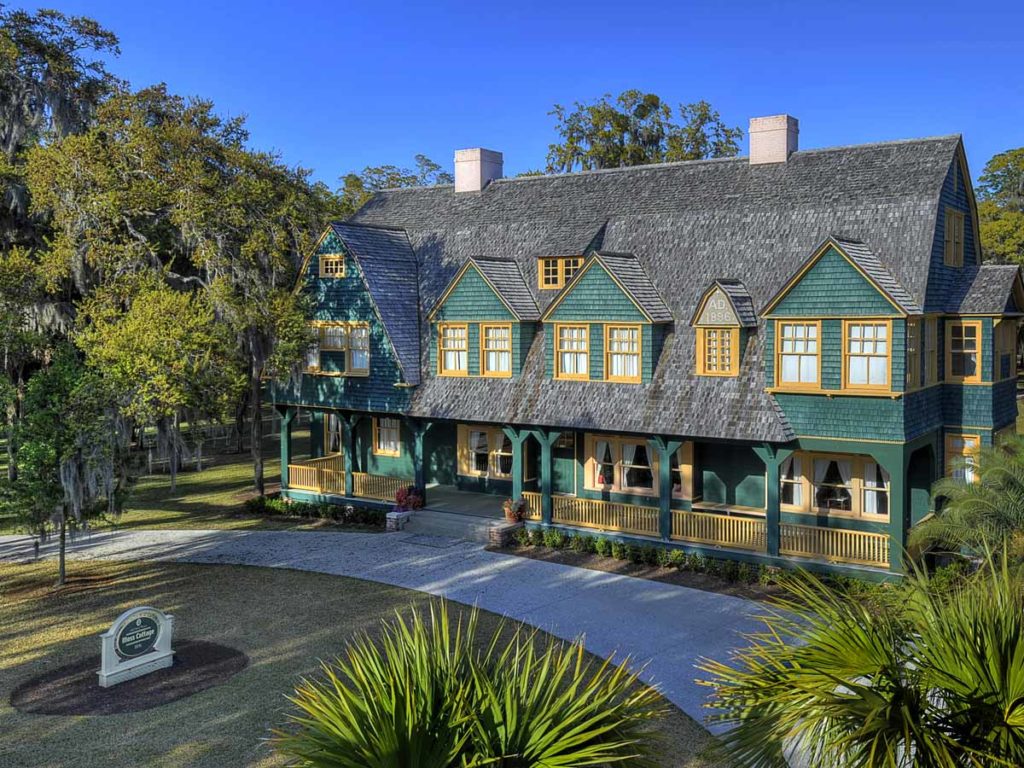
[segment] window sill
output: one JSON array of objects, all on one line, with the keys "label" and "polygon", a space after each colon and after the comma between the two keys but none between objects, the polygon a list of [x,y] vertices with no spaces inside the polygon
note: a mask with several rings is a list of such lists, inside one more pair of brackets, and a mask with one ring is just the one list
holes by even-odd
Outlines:
[{"label": "window sill", "polygon": [[749,515],[766,516],[766,510],[762,508],[750,507],[741,505],[717,503],[698,501],[693,501],[692,506],[694,510],[702,511],[731,513],[736,512]]},{"label": "window sill", "polygon": [[584,490],[600,493],[616,494],[626,496],[640,496],[650,498],[658,498],[660,493],[655,489],[633,489],[621,487],[601,486],[595,486],[585,485]]},{"label": "window sill", "polygon": [[780,505],[780,510],[787,513],[798,514],[815,517],[824,517],[864,522],[886,524],[890,522],[890,517],[887,515],[867,515],[855,512],[840,511],[818,508],[811,509]]},{"label": "window sill", "polygon": [[792,394],[826,396],[830,398],[835,397],[870,397],[894,399],[902,398],[907,393],[898,391],[862,390],[845,389],[831,390],[816,388],[767,387],[763,390],[769,394]]},{"label": "window sill", "polygon": [[439,371],[437,375],[440,377],[455,378],[468,378],[469,375],[468,372]]}]

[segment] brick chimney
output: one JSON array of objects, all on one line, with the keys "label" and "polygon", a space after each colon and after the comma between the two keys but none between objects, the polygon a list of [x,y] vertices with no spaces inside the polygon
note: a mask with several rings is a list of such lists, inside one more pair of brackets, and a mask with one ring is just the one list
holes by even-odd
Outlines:
[{"label": "brick chimney", "polygon": [[491,181],[502,178],[503,168],[503,157],[501,152],[480,148],[461,149],[455,152],[455,193],[472,192],[479,192]]},{"label": "brick chimney", "polygon": [[772,116],[751,118],[749,126],[749,138],[750,142],[749,161],[751,165],[786,162],[791,154],[798,150],[798,120],[791,116],[783,114]]}]

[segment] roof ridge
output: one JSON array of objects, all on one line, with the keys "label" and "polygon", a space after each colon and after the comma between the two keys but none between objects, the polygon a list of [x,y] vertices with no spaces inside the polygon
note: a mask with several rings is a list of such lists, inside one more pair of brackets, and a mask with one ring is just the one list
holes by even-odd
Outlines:
[{"label": "roof ridge", "polygon": [[[548,179],[620,173],[651,171],[701,165],[744,161],[749,162],[749,154],[727,157],[661,162],[611,168],[593,169],[536,175],[507,177],[493,180],[489,184],[504,184],[542,181]],[[913,138],[894,139],[854,144],[846,144],[798,150],[792,156],[814,154],[920,143],[939,142],[962,138],[962,134],[946,134]],[[432,190],[454,189],[454,183],[422,186],[378,189],[378,193],[413,192]]]},{"label": "roof ridge", "polygon": [[348,226],[369,229],[374,229],[392,231],[407,233],[404,227],[371,223],[357,222],[346,219],[330,221],[330,226]]}]

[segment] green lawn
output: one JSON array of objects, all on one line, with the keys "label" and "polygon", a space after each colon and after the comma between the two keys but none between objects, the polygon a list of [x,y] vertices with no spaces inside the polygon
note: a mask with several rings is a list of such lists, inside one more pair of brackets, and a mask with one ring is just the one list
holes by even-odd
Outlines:
[{"label": "green lawn", "polygon": [[[243,506],[245,499],[252,495],[252,466],[247,453],[210,457],[204,461],[205,468],[202,472],[186,471],[178,474],[176,491],[171,493],[169,475],[161,474],[140,477],[120,518],[113,522],[119,529],[140,528],[215,529],[271,529],[328,530],[341,528],[325,523],[294,518],[264,518],[246,514]],[[269,486],[280,482],[280,467],[277,437],[273,436],[264,440],[265,484]],[[0,516],[0,533],[11,533],[16,531],[14,519]],[[296,430],[295,437],[300,444],[306,434]],[[93,528],[100,528],[109,523],[93,522]]]},{"label": "green lawn", "polygon": [[[379,622],[411,604],[424,605],[431,598],[412,591],[322,574],[231,566],[127,563],[70,562],[70,586],[59,592],[51,591],[55,566],[52,561],[25,565],[0,565],[0,764],[25,767],[47,767],[145,765],[155,768],[261,766],[284,765],[262,742],[270,727],[283,722],[284,698],[301,676],[315,673],[319,658],[335,657],[355,631],[378,628]],[[174,614],[177,639],[203,639],[240,649],[250,657],[250,666],[221,686],[149,711],[100,717],[22,715],[9,706],[10,693],[18,684],[40,673],[99,653],[98,636],[121,611],[136,605],[151,605]],[[675,708],[659,728],[665,739],[665,768],[708,768],[722,764],[708,755],[714,738]],[[490,613],[481,615],[481,638],[487,638],[499,619]]]}]

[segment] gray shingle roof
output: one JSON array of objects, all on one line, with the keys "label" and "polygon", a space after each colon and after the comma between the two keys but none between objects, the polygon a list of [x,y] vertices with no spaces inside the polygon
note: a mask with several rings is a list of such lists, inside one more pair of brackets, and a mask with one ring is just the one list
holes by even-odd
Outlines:
[{"label": "gray shingle roof", "polygon": [[[637,258],[632,253],[620,253],[605,251],[596,251],[592,258],[605,267],[609,274],[622,285],[636,303],[653,323],[673,322],[673,315],[653,284]],[[566,290],[571,288],[567,285]]]},{"label": "gray shingle roof", "polygon": [[855,262],[874,283],[879,287],[907,314],[920,314],[921,306],[893,276],[889,271],[879,260],[868,246],[864,242],[835,237],[831,237],[832,241]]},{"label": "gray shingle roof", "polygon": [[381,321],[395,351],[405,380],[409,384],[420,384],[420,330],[418,276],[418,264],[406,232],[400,229],[338,222],[331,226],[358,262],[366,285],[377,307]]},{"label": "gray shingle roof", "polygon": [[[741,327],[752,328],[757,327],[757,316],[753,306],[753,302],[749,293],[741,281],[731,278],[717,278],[701,293],[701,300],[717,287],[725,293],[731,304]],[[690,325],[695,325],[698,318],[698,311],[702,308],[698,302],[691,317]]]},{"label": "gray shingle roof", "polygon": [[948,298],[946,312],[966,314],[997,314],[1005,312],[1015,313],[1024,310],[1024,307],[1016,307],[1013,297],[1014,282],[1020,278],[1020,267],[1013,265],[983,265],[968,276]]},{"label": "gray shingle roof", "polygon": [[517,262],[511,259],[504,259],[478,257],[470,259],[520,321],[533,322],[539,320],[540,312],[537,303],[525,280]]},{"label": "gray shingle roof", "polygon": [[960,142],[956,136],[797,152],[785,163],[751,166],[745,158],[688,162],[584,173],[497,180],[478,194],[456,195],[452,186],[391,191],[375,195],[353,218],[358,222],[404,227],[420,264],[421,302],[432,305],[467,257],[483,255],[515,259],[541,308],[553,293],[536,291],[537,256],[568,255],[590,248],[632,254],[675,318],[674,329],[667,335],[652,383],[640,385],[553,381],[545,376],[542,338],[535,339],[521,376],[508,380],[438,378],[428,374],[412,396],[414,415],[515,423],[756,440],[786,440],[792,434],[764,387],[759,334],[750,334],[738,379],[695,376],[694,332],[687,322],[706,286],[723,275],[742,279],[756,311],[776,293],[830,232],[862,242],[900,287],[921,306],[929,293],[928,268],[933,249],[940,190]]}]

